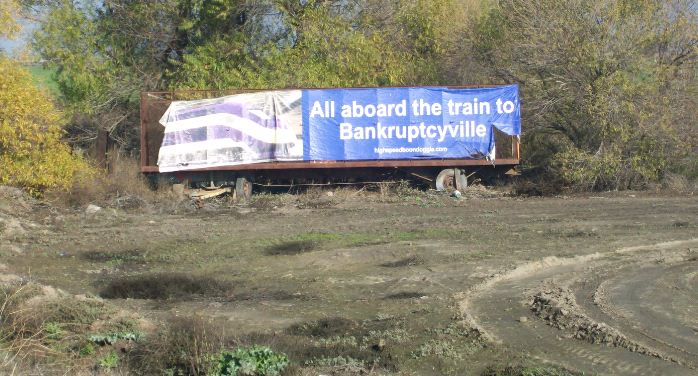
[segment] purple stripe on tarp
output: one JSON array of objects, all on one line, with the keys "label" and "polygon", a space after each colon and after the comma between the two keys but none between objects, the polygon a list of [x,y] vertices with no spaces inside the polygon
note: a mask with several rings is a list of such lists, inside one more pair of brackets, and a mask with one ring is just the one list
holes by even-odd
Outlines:
[{"label": "purple stripe on tarp", "polygon": [[[266,92],[188,102],[184,101],[174,102],[160,121],[165,128],[165,133],[159,155],[158,165],[163,172],[198,168],[217,165],[229,165],[276,160],[300,160],[302,153],[302,143],[300,130],[301,111],[300,104],[301,92],[297,91],[281,92]],[[294,106],[289,106],[286,99],[298,97]]]},{"label": "purple stripe on tarp", "polygon": [[236,129],[223,125],[217,125],[215,126],[209,126],[165,133],[162,144],[162,146],[180,145],[219,139],[230,139],[236,142],[241,142],[249,146],[251,150],[255,150],[261,156],[268,158],[272,157],[278,152],[282,151],[285,156],[291,144],[287,145],[264,142],[248,135]]},{"label": "purple stripe on tarp", "polygon": [[246,104],[234,102],[211,104],[192,109],[179,109],[170,113],[168,121],[173,121],[184,120],[214,114],[230,114],[245,118],[246,118],[267,128],[286,128],[286,124],[280,124],[274,116],[270,116],[268,119],[264,119],[253,113],[249,112]]},{"label": "purple stripe on tarp", "polygon": [[205,141],[207,137],[207,127],[199,127],[201,128],[196,128],[179,131],[165,133],[162,142],[162,146],[167,146],[201,141]]},{"label": "purple stripe on tarp", "polygon": [[162,145],[166,146],[198,142],[216,139],[230,139],[237,142],[242,142],[250,144],[258,140],[236,129],[221,125],[215,126],[207,126],[185,130],[165,133]]}]

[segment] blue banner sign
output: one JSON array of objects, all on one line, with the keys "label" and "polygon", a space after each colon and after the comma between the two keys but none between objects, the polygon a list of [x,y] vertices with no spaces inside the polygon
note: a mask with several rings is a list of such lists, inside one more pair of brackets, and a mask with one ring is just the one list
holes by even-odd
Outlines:
[{"label": "blue banner sign", "polygon": [[460,89],[433,87],[354,89],[318,89],[261,91],[201,100],[172,102],[159,122],[165,127],[162,145],[159,150],[158,165],[161,172],[188,170],[273,161],[331,161],[409,159],[495,159],[494,129],[512,136],[520,135],[520,107],[517,85],[488,88]]},{"label": "blue banner sign", "polygon": [[517,84],[497,87],[470,89],[453,89],[438,87],[412,88],[334,89],[321,90],[315,89],[302,90],[302,112],[304,160],[357,160],[463,158],[482,159],[493,157],[494,147],[493,129],[496,128],[509,135],[520,135],[520,107]]}]

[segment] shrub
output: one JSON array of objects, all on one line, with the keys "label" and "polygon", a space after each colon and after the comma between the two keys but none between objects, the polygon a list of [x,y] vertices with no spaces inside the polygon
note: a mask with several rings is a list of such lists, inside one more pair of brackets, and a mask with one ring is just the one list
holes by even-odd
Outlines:
[{"label": "shrub", "polygon": [[577,376],[579,374],[559,368],[551,366],[489,366],[482,374],[482,376]]},{"label": "shrub", "polygon": [[89,356],[95,353],[95,348],[91,342],[86,342],[79,350],[79,354],[82,356]]},{"label": "shrub", "polygon": [[48,340],[52,330],[60,330],[52,320],[46,318],[42,313],[43,306],[38,307],[28,306],[27,302],[42,295],[41,288],[34,284],[24,284],[16,286],[7,286],[0,289],[0,350],[9,353],[18,353],[21,357],[42,356],[47,352],[44,343]]},{"label": "shrub", "polygon": [[600,155],[585,152],[578,149],[572,149],[566,152],[557,154],[561,176],[566,183],[579,190],[603,190],[643,188],[646,183],[657,178],[658,170],[650,171],[634,164],[631,160],[620,155],[616,152],[605,153]]},{"label": "shrub", "polygon": [[100,334],[92,335],[88,338],[90,342],[101,346],[108,345],[112,345],[120,340],[136,342],[140,341],[144,336],[143,332],[135,331],[127,331],[123,332],[112,332],[105,334]]},{"label": "shrub", "polygon": [[197,316],[187,317],[181,317],[173,316],[167,320],[161,331],[156,335],[149,336],[143,341],[139,342],[134,350],[129,356],[130,369],[135,373],[148,375],[160,374],[163,369],[174,375],[209,375],[211,370],[216,368],[215,355],[223,346],[225,331],[210,321]]},{"label": "shrub", "polygon": [[7,58],[0,56],[0,184],[23,187],[33,194],[39,194],[50,188],[68,188],[77,173],[91,174],[93,170],[83,158],[72,153],[70,147],[61,141],[63,117],[55,107],[52,100],[46,93],[35,87],[30,75],[16,63]]},{"label": "shrub", "polygon": [[48,339],[57,340],[61,339],[61,338],[64,334],[64,332],[61,327],[60,324],[53,322],[47,322],[43,324],[43,329]]},{"label": "shrub", "polygon": [[216,374],[222,376],[246,375],[253,376],[271,376],[278,375],[289,363],[286,354],[273,352],[269,347],[254,345],[246,348],[238,348],[234,352],[224,351],[221,352],[218,364],[218,369]]},{"label": "shrub", "polygon": [[99,362],[99,366],[106,369],[112,369],[117,367],[119,362],[119,358],[115,351],[111,351],[106,355],[102,358],[101,358]]},{"label": "shrub", "polygon": [[145,210],[152,208],[152,203],[159,202],[158,207],[162,209],[169,207],[163,203],[168,202],[173,204],[177,202],[165,183],[159,190],[154,190],[147,178],[140,171],[139,162],[135,159],[118,151],[114,151],[109,154],[107,171],[99,171],[99,173],[87,173],[81,172],[74,175],[68,188],[53,190],[46,195],[49,200],[55,203],[70,206],[82,206],[92,203],[102,206],[128,210],[140,209]]},{"label": "shrub", "polygon": [[0,363],[0,371],[4,366],[18,367],[17,375],[28,373],[24,367],[69,367],[75,355],[89,357],[95,353],[93,346],[82,339],[93,323],[110,315],[111,309],[102,302],[90,299],[78,299],[53,288],[32,283],[18,282],[18,284],[0,287],[0,350],[5,356]]}]

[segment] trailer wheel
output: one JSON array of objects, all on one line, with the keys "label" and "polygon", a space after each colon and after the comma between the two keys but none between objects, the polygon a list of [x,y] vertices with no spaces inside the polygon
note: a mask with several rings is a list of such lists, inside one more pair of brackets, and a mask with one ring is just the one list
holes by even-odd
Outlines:
[{"label": "trailer wheel", "polygon": [[245,202],[250,201],[252,194],[252,182],[244,177],[237,177],[235,185],[235,192],[238,200]]},{"label": "trailer wheel", "polygon": [[435,187],[437,191],[452,191],[456,189],[463,190],[467,187],[467,178],[460,169],[455,169],[451,168],[442,170],[437,176],[435,180]]}]

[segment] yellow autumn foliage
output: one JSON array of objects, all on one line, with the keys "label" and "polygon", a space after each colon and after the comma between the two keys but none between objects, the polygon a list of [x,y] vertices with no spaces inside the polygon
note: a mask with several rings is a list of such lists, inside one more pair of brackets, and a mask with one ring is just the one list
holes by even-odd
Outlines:
[{"label": "yellow autumn foliage", "polygon": [[20,31],[20,24],[17,22],[16,17],[20,9],[20,3],[16,0],[2,0],[0,3],[0,37],[11,38],[15,36]]},{"label": "yellow autumn foliage", "polygon": [[72,153],[71,148],[61,140],[64,117],[54,105],[51,98],[43,91],[36,87],[29,74],[15,62],[0,55],[0,184],[22,187],[34,194],[39,194],[50,188],[69,188],[76,173],[92,174],[92,169],[85,159]]}]

